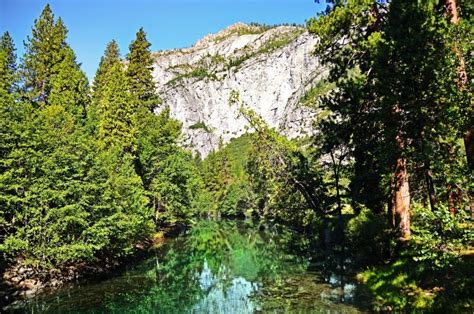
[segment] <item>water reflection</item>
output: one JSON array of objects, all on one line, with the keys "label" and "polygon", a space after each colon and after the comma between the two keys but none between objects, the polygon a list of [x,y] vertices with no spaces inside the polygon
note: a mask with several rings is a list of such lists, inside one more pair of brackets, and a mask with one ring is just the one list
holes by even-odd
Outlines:
[{"label": "water reflection", "polygon": [[356,308],[350,305],[354,298],[354,285],[344,277],[345,266],[335,259],[319,251],[312,241],[281,226],[267,226],[261,228],[248,221],[201,221],[188,232],[170,241],[157,252],[155,256],[105,280],[77,283],[49,294],[45,294],[28,301],[19,302],[10,307],[8,311],[52,312],[120,313],[124,312],[153,313],[248,313],[275,311],[305,312],[310,311],[338,313],[358,312]]},{"label": "water reflection", "polygon": [[191,309],[191,313],[252,313],[259,309],[256,305],[254,301],[250,299],[251,295],[258,290],[258,285],[249,281],[242,277],[233,278],[227,284],[228,272],[224,265],[220,268],[218,274],[214,275],[208,266],[207,261],[205,261],[201,274],[199,276],[199,283],[201,288],[205,293],[204,297],[195,305]]}]

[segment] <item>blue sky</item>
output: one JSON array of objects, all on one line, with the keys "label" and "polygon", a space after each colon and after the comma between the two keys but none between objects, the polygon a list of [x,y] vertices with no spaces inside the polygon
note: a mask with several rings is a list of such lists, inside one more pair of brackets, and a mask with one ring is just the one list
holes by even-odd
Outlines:
[{"label": "blue sky", "polygon": [[256,22],[269,24],[286,23],[303,23],[325,7],[311,0],[122,0],[0,0],[0,32],[9,31],[15,42],[18,56],[23,54],[23,42],[31,32],[34,21],[40,14],[46,3],[50,3],[56,17],[61,16],[69,30],[68,41],[76,53],[77,57],[90,80],[93,76],[106,45],[112,39],[116,39],[124,56],[127,52],[129,44],[133,39],[137,30],[143,26],[151,43],[153,51],[174,48],[187,47],[207,34],[216,32],[236,22]]}]

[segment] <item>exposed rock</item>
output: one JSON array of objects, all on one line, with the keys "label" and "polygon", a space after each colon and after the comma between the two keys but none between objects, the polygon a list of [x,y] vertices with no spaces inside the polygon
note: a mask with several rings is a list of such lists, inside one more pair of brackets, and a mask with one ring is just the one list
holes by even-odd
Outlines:
[{"label": "exposed rock", "polygon": [[155,60],[153,75],[157,83],[159,93],[163,99],[163,106],[169,107],[172,116],[183,123],[183,143],[205,156],[213,149],[217,148],[220,142],[224,143],[246,132],[246,122],[242,117],[238,117],[238,108],[229,106],[229,95],[234,90],[239,92],[244,103],[263,117],[268,124],[291,138],[308,133],[314,112],[299,105],[300,99],[308,88],[327,73],[320,65],[318,58],[312,54],[317,39],[302,28],[290,26],[281,26],[270,29],[238,23],[216,34],[206,36],[190,48],[153,53]]},{"label": "exposed rock", "polygon": [[20,288],[30,290],[36,290],[38,287],[38,283],[36,280],[30,279],[24,279],[19,285]]}]

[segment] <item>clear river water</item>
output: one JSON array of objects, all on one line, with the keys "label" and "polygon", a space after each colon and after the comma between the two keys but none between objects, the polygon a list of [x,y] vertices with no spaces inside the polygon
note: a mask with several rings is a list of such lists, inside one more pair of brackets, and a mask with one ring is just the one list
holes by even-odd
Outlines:
[{"label": "clear river water", "polygon": [[203,220],[176,238],[167,239],[153,256],[129,266],[104,278],[82,280],[53,291],[44,293],[28,300],[18,301],[7,309],[12,312],[47,313],[242,313],[357,313],[364,311],[357,287],[350,279],[350,260],[335,255],[321,248],[310,239],[283,226],[257,223],[247,220],[225,220],[217,221]]}]

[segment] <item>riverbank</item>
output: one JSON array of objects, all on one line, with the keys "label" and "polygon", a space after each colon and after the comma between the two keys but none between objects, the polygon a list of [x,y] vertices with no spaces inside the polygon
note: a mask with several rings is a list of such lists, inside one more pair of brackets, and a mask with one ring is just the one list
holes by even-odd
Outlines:
[{"label": "riverbank", "polygon": [[165,226],[145,240],[135,245],[135,251],[132,255],[119,259],[112,260],[110,259],[91,264],[82,263],[54,268],[47,268],[35,266],[26,262],[23,258],[19,257],[8,267],[4,270],[0,279],[0,310],[4,307],[19,299],[27,299],[32,298],[46,291],[52,291],[61,287],[68,283],[89,278],[105,278],[114,272],[118,272],[124,269],[127,265],[138,262],[150,256],[158,248],[165,243],[166,239],[176,237],[189,227],[183,223],[176,223],[174,224]]}]

